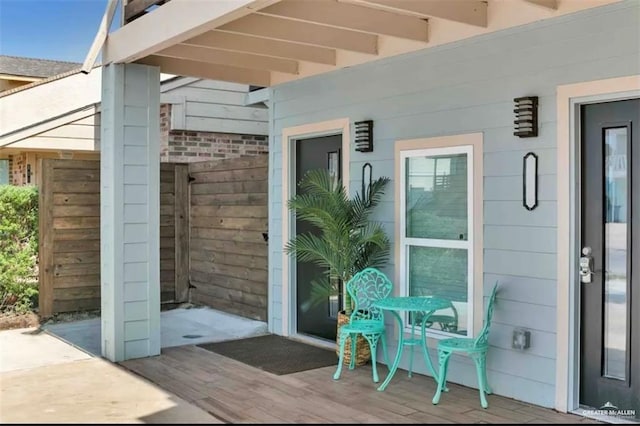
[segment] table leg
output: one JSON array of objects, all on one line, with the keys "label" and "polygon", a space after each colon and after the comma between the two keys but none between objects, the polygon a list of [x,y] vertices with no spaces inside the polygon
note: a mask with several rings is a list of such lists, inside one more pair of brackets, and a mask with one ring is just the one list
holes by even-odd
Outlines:
[{"label": "table leg", "polygon": [[396,311],[391,311],[391,312],[397,321],[399,333],[398,346],[397,352],[393,363],[384,381],[377,389],[379,391],[384,391],[387,386],[393,377],[399,365],[404,345],[404,333],[403,322],[401,317]]},{"label": "table leg", "polygon": [[438,375],[433,365],[430,357],[428,351],[428,344],[426,334],[426,323],[430,316],[436,311],[431,311],[423,315],[422,323],[421,328],[421,335],[422,345],[423,352],[427,366],[433,377],[437,384],[438,382]]},{"label": "table leg", "polygon": [[[411,378],[412,376],[414,353],[413,346],[409,354],[409,362],[408,377]],[[409,314],[411,323],[411,338],[413,339],[415,335],[415,314],[412,310]]]}]

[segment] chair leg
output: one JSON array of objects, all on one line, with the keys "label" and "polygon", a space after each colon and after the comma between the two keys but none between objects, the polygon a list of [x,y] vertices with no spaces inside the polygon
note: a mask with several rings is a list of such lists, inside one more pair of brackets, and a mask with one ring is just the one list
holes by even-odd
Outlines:
[{"label": "chair leg", "polygon": [[351,353],[349,369],[352,370],[354,369],[356,364],[355,362],[356,358],[357,338],[358,335],[356,333],[352,333],[350,334],[351,340]]},{"label": "chair leg", "polygon": [[446,379],[448,367],[449,360],[452,353],[448,351],[442,350],[438,350],[439,365],[438,378],[437,389],[432,401],[434,405],[439,403],[442,391],[446,389]]},{"label": "chair leg", "polygon": [[343,364],[344,360],[344,355],[346,340],[348,336],[347,333],[340,333],[339,346],[339,354],[338,365],[333,377],[334,380],[338,380],[341,374]]},{"label": "chair leg", "polygon": [[489,384],[487,376],[486,361],[486,357],[483,357],[484,361],[483,362],[484,378],[484,382],[485,390],[487,394],[491,394],[493,393],[492,389]]},{"label": "chair leg", "polygon": [[484,378],[486,373],[485,370],[486,366],[485,357],[485,353],[477,354],[472,356],[475,363],[477,372],[478,380],[478,385],[480,396],[481,406],[486,409],[488,405],[485,394],[485,385]]},{"label": "chair leg", "polygon": [[381,335],[381,339],[383,352],[384,360],[388,368],[392,368],[391,367],[390,361],[388,355],[386,337],[384,333],[382,334]]},{"label": "chair leg", "polygon": [[380,336],[378,335],[364,335],[364,338],[368,341],[370,349],[371,354],[372,368],[373,379],[374,383],[379,383],[379,378],[377,370],[377,346],[378,340]]}]

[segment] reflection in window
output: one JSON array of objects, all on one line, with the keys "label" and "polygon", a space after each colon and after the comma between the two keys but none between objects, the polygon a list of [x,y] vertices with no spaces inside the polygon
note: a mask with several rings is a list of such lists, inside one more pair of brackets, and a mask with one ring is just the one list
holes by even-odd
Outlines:
[{"label": "reflection in window", "polygon": [[625,380],[626,375],[627,337],[628,333],[627,318],[627,309],[628,299],[627,295],[628,277],[627,271],[628,257],[628,219],[629,214],[628,201],[628,187],[629,177],[627,161],[628,143],[628,133],[626,127],[605,129],[604,135],[605,153],[604,193],[605,199],[605,240],[604,255],[605,275],[604,292],[605,302],[604,309],[605,313],[604,324],[604,354],[603,373],[606,377]]},{"label": "reflection in window", "polygon": [[432,316],[427,324],[432,329],[466,335],[468,291],[468,254],[466,249],[460,249],[425,247],[415,247],[409,246],[409,271],[408,275],[410,296],[432,296],[445,297],[451,301],[451,307],[437,312]]},{"label": "reflection in window", "polygon": [[426,238],[467,240],[467,155],[462,153],[457,155],[426,157],[417,157],[407,158],[406,172],[407,192],[407,223],[406,236],[414,238]]}]

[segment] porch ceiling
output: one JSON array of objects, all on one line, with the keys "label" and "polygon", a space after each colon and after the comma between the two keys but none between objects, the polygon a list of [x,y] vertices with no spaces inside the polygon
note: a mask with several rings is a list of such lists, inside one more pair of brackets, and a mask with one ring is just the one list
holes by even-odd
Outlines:
[{"label": "porch ceiling", "polygon": [[158,66],[166,73],[265,86],[269,86],[329,71],[446,43],[615,2],[620,0],[304,0],[232,0],[216,1],[172,0],[109,35],[103,54],[104,63],[134,62]]}]

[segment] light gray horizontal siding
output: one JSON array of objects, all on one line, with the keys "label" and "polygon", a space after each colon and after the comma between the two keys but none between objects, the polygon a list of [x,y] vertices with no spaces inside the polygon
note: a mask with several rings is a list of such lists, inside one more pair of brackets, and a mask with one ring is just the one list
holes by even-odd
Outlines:
[{"label": "light gray horizontal siding", "polygon": [[[554,387],[555,377],[555,359],[539,356],[529,352],[521,352],[519,357],[515,358],[512,349],[505,349],[492,344],[487,359],[488,380],[495,391],[500,385],[496,381],[496,375],[503,374],[510,377],[515,381],[522,381]],[[459,383],[470,387],[477,388],[477,378],[474,364],[471,359],[463,355],[454,354],[451,359],[447,377],[448,381]],[[431,376],[427,371],[425,364],[421,358],[414,358],[414,372]],[[409,361],[409,351],[403,351],[399,368],[408,369]],[[397,345],[393,344],[389,346],[389,354],[392,359],[397,350]],[[429,350],[433,360],[437,359],[434,348],[430,346]],[[530,369],[530,363],[536,363],[540,369]],[[399,370],[396,374],[408,374]],[[431,395],[425,399],[430,400]]]},{"label": "light gray horizontal siding", "polygon": [[[506,372],[498,365],[490,359],[496,351],[492,349],[491,354],[488,358],[487,363],[487,374],[490,385],[495,393],[499,389],[507,388],[512,390],[511,397],[524,401],[529,401],[536,400],[539,405],[550,407],[554,405],[555,393],[555,384],[542,382],[535,374],[529,374],[534,377],[523,377],[519,371],[516,371],[512,374]],[[474,365],[467,359],[460,357],[456,357],[452,359],[447,378],[454,382],[462,384],[473,388],[477,388],[477,378]],[[551,374],[555,375],[555,362],[552,360],[544,359],[542,368],[549,369],[545,374],[547,377]],[[524,370],[528,372],[533,372],[530,366],[524,365]],[[533,361],[531,357],[526,357],[529,361]],[[507,360],[502,358],[503,362]]]},{"label": "light gray horizontal siding", "polygon": [[[484,154],[484,176],[522,176],[522,159],[529,151],[521,150],[523,151],[512,151],[490,152]],[[534,150],[538,158],[538,175],[544,175],[555,174],[557,165],[556,152],[555,148],[549,148],[545,149],[540,148]]]},{"label": "light gray horizontal siding", "polygon": [[[523,198],[523,187],[522,172],[518,175],[510,176],[487,176],[484,180],[484,199],[492,201],[521,201]],[[556,181],[557,177],[555,174],[543,175],[538,174],[538,200],[543,201],[553,201],[557,200],[556,195]]]},{"label": "light gray horizontal siding", "polygon": [[484,137],[484,153],[487,154],[495,152],[504,152],[513,151],[528,152],[541,149],[551,148],[555,148],[555,137],[557,129],[556,122],[551,123],[542,123],[539,127],[539,137],[533,138],[522,138],[518,143],[514,143],[513,134],[513,129],[511,126],[507,127],[488,129],[483,129]]},{"label": "light gray horizontal siding", "polygon": [[[537,330],[530,330],[531,334],[530,339],[530,347],[525,351],[530,355],[542,357],[550,359],[555,359],[556,353],[556,333],[548,332]],[[512,341],[514,326],[496,323],[491,326],[491,336],[492,344],[503,349],[510,350]]]},{"label": "light gray horizontal siding", "polygon": [[[281,334],[282,231],[281,171],[281,136],[284,128],[346,117],[352,122],[368,118],[374,121],[374,152],[368,153],[350,152],[350,191],[360,191],[361,166],[366,162],[373,164],[373,177],[386,176],[395,179],[394,143],[398,140],[477,132],[483,132],[484,199],[484,287],[486,296],[497,279],[503,284],[496,308],[489,363],[490,379],[496,393],[545,406],[553,406],[555,397],[557,208],[556,91],[557,85],[640,74],[640,2],[627,0],[622,2],[427,49],[288,83],[272,88],[270,154],[270,180],[270,294],[279,293],[278,299],[272,298],[272,330]],[[513,136],[513,98],[524,95],[539,95],[539,137],[521,139]],[[522,205],[522,157],[531,150],[539,156],[539,206],[528,212]],[[395,235],[395,181],[391,181],[374,218],[382,221],[393,242]],[[476,387],[475,372],[469,360],[455,359],[450,370],[452,381]],[[522,327],[532,331],[532,347],[524,352],[510,349],[513,327]],[[385,272],[396,276],[393,255]]]},{"label": "light gray horizontal siding", "polygon": [[552,201],[540,201],[535,209],[531,211],[524,209],[521,201],[485,201],[484,206],[484,217],[485,225],[496,225],[542,227],[555,227],[557,223],[557,212],[556,203]]},{"label": "light gray horizontal siding", "polygon": [[554,254],[557,252],[556,247],[556,229],[548,227],[537,227],[535,230],[530,227],[521,226],[485,225],[483,234],[484,238],[484,245],[485,249],[522,251],[525,252],[550,253]]},{"label": "light gray horizontal siding", "polygon": [[237,134],[264,135],[268,134],[268,127],[266,122],[254,120],[247,120],[227,118],[205,117],[199,117],[187,116],[184,128],[176,130],[184,130],[202,132],[232,133]]},{"label": "light gray horizontal siding", "polygon": [[[553,333],[556,332],[556,306],[535,305],[529,302],[519,302],[508,300],[499,300],[499,309],[496,308],[495,316],[493,322],[503,324],[514,327],[520,327]],[[505,280],[502,284],[509,286],[510,282]]]},{"label": "light gray horizontal siding", "polygon": [[484,293],[488,294],[496,281],[502,283],[509,283],[501,288],[500,295],[501,299],[508,300],[537,305],[556,306],[556,280],[544,279],[522,276],[522,275],[494,274],[485,272]]},{"label": "light gray horizontal siding", "polygon": [[[536,278],[549,279],[556,279],[557,275],[556,266],[556,254],[528,252],[508,250],[504,250],[484,249],[484,273],[501,273],[513,275],[519,275]],[[510,232],[506,228],[504,232]]]},{"label": "light gray horizontal siding", "polygon": [[178,130],[263,135],[268,135],[268,110],[263,106],[245,106],[245,98],[249,91],[248,85],[209,80],[199,80],[185,85],[168,90],[163,93],[161,100],[173,104],[172,119],[172,129]]}]

